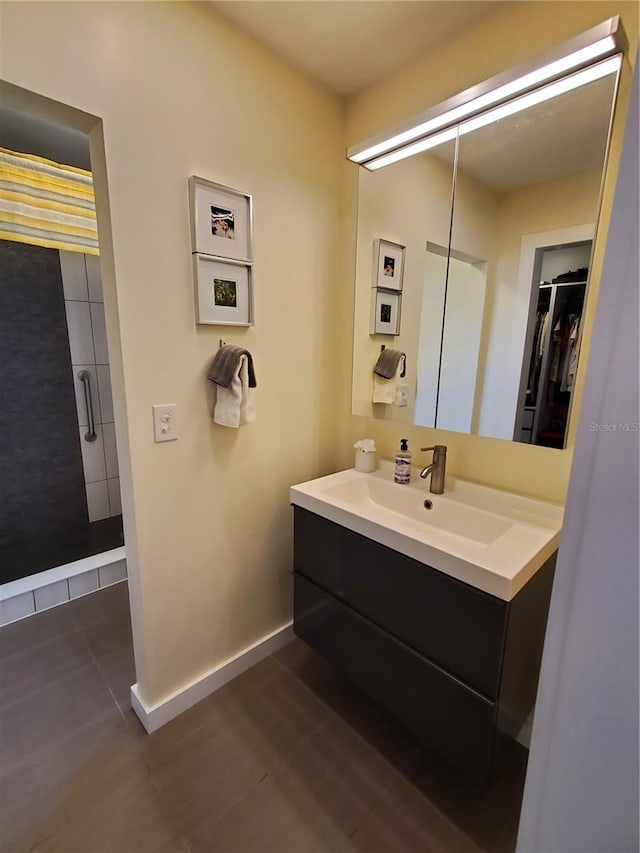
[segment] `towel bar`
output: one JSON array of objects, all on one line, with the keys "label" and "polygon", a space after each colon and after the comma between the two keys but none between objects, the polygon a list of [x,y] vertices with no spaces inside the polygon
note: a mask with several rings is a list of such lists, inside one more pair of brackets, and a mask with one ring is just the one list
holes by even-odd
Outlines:
[{"label": "towel bar", "polygon": [[78,373],[78,377],[83,384],[85,402],[88,426],[87,432],[85,432],[84,437],[87,442],[94,442],[97,438],[95,427],[91,386],[90,382],[91,378],[90,373],[86,370],[82,370]]}]

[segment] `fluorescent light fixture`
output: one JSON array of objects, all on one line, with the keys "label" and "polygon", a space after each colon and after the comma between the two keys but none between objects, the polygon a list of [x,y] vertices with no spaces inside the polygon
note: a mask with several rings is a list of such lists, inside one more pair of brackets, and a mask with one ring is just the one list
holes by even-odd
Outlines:
[{"label": "fluorescent light fixture", "polygon": [[458,129],[456,126],[405,147],[401,149],[382,156],[367,163],[366,168],[370,170],[375,170],[435,147],[448,141],[455,139]]},{"label": "fluorescent light fixture", "polygon": [[[376,169],[434,146],[419,147],[426,141],[424,137],[501,103],[593,62],[619,49],[618,40],[624,43],[624,34],[619,27],[619,19],[613,18],[572,40],[565,46],[568,51],[564,56],[555,51],[551,60],[514,78],[505,82],[505,75],[500,75],[453,98],[423,115],[418,123],[394,133],[385,139],[374,142],[361,150],[348,153],[348,159],[372,169]],[[399,154],[398,148],[407,153],[387,160],[380,155]],[[469,98],[460,104],[460,98]],[[474,91],[482,93],[473,96]]]},{"label": "fluorescent light fixture", "polygon": [[621,64],[622,58],[619,54],[608,59],[534,90],[525,95],[498,106],[460,124],[374,159],[364,164],[368,170],[376,170],[435,147],[455,138],[457,134],[463,135],[538,104],[617,72]]},{"label": "fluorescent light fixture", "polygon": [[483,113],[459,125],[459,134],[463,135],[521,111],[595,81],[618,71],[620,67],[622,59],[620,54],[609,59],[535,90],[526,95]]}]

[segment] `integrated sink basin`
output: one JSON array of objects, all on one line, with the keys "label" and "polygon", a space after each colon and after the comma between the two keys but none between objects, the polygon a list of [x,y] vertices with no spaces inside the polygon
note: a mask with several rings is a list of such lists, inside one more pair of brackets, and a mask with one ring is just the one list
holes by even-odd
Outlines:
[{"label": "integrated sink basin", "polygon": [[564,513],[561,506],[517,495],[447,476],[444,495],[429,493],[428,483],[416,477],[408,486],[393,483],[393,463],[383,461],[378,471],[368,474],[351,469],[293,486],[290,490],[290,502],[312,512],[505,601],[510,601],[553,553],[557,548]]}]

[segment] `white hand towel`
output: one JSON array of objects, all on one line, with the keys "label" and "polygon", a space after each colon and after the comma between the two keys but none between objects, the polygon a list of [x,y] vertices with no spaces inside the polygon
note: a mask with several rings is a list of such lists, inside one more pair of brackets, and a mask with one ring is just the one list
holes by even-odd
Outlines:
[{"label": "white hand towel", "polygon": [[396,401],[401,381],[401,375],[404,370],[405,359],[404,355],[399,360],[393,377],[389,379],[384,378],[374,373],[373,376],[373,389],[372,402],[393,405]]},{"label": "white hand towel", "polygon": [[227,427],[237,428],[241,425],[255,421],[256,417],[250,397],[247,357],[243,354],[239,360],[238,368],[228,388],[218,385],[216,401],[214,412],[214,422]]}]

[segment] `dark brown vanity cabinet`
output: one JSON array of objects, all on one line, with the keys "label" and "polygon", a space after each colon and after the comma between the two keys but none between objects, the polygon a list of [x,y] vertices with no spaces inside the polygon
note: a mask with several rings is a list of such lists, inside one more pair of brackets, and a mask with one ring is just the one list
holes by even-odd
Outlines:
[{"label": "dark brown vanity cabinet", "polygon": [[294,631],[425,742],[428,746],[467,775],[485,780],[489,773],[494,736],[497,726],[514,735],[522,725],[534,704],[555,561],[555,554],[510,602],[499,599],[297,506],[294,511]]}]

